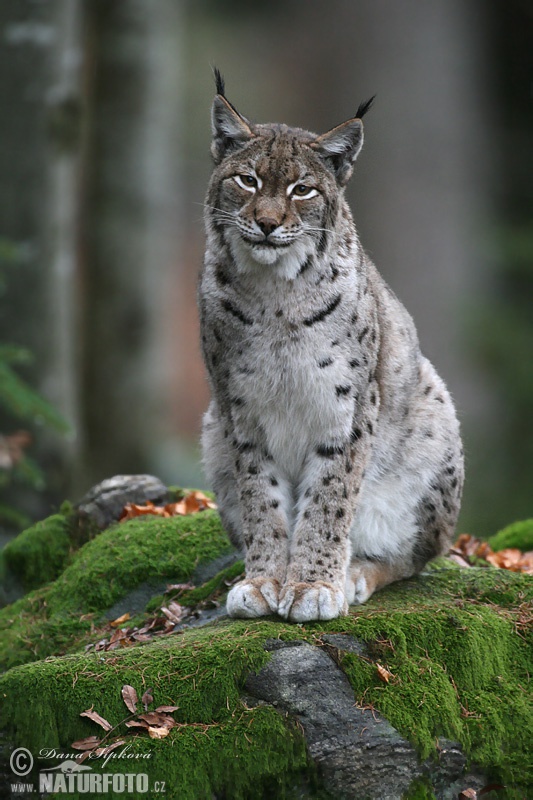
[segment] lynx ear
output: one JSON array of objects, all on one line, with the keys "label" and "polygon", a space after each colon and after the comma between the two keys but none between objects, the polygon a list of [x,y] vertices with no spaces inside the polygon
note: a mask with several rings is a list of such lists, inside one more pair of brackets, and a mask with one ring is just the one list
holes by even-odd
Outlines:
[{"label": "lynx ear", "polygon": [[216,163],[220,162],[228,152],[239,148],[252,138],[253,134],[248,122],[231,104],[224,95],[224,82],[219,72],[215,69],[215,75],[217,87],[217,91],[212,108],[212,128],[213,138],[211,146],[211,152]]},{"label": "lynx ear", "polygon": [[332,169],[339,185],[344,186],[348,181],[353,171],[353,165],[363,145],[363,124],[361,119],[371,106],[375,97],[372,98],[359,106],[355,117],[325,133],[317,138],[311,145],[327,162]]}]

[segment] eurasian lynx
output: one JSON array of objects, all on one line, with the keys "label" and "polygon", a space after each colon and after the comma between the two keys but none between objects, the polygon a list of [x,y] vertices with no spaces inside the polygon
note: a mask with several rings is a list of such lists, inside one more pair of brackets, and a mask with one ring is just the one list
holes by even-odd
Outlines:
[{"label": "eurasian lynx", "polygon": [[217,497],[222,520],[233,542],[245,551],[246,577],[229,592],[227,607],[231,616],[255,617],[274,613],[294,621],[334,618],[347,612],[348,604],[365,602],[376,589],[419,572],[428,560],[448,549],[458,514],[463,480],[463,457],[458,424],[450,395],[429,361],[420,352],[414,322],[362,250],[343,192],[364,139],[361,119],[371,103],[361,104],[355,117],[320,136],[281,124],[250,124],[225,97],[223,80],[217,71],[217,92],[212,110],[214,167],[206,202],[207,250],[199,290],[203,351],[213,398],[204,419],[203,448],[206,471]]}]

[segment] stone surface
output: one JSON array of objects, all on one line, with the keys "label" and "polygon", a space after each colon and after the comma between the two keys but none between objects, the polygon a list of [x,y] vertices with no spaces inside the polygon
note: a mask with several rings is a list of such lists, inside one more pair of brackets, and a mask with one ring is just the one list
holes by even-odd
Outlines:
[{"label": "stone surface", "polygon": [[156,504],[163,504],[169,502],[170,496],[167,487],[156,477],[149,475],[118,475],[103,481],[92,488],[76,506],[80,517],[91,520],[99,529],[103,530],[113,522],[118,520],[124,508],[127,503],[144,503],[148,500]]},{"label": "stone surface", "polygon": [[[414,749],[387,721],[371,710],[355,705],[353,691],[345,675],[324,649],[299,641],[266,643],[266,649],[274,650],[271,659],[258,674],[249,676],[244,687],[248,694],[294,715],[302,726],[308,746],[326,788],[336,798],[400,800],[414,779],[429,776],[438,798],[447,799],[452,785],[464,772],[466,760],[458,745],[441,740],[439,761],[420,762]],[[356,652],[361,643],[342,635],[330,635],[331,645]]]}]

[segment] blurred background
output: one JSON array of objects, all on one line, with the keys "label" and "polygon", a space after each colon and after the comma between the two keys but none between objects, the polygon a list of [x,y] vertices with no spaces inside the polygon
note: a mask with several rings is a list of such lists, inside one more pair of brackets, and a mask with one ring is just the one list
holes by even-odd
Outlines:
[{"label": "blurred background", "polygon": [[458,405],[466,444],[467,478],[460,529],[483,536],[516,519],[533,516],[533,6],[529,0],[277,0],[252,3],[239,0],[1,0],[0,15],[0,518],[4,539],[30,520],[47,515],[66,497],[77,501],[94,483],[118,473],[152,472],[171,484],[204,486],[197,439],[208,395],[199,350],[195,290],[203,249],[202,203],[209,174],[210,106],[214,92],[211,65],[216,64],[226,76],[227,95],[242,113],[256,121],[280,121],[321,132],[352,116],[361,100],[377,93],[375,106],[365,120],[365,145],[348,192],[363,244],[416,321],[424,351],[448,383]]}]

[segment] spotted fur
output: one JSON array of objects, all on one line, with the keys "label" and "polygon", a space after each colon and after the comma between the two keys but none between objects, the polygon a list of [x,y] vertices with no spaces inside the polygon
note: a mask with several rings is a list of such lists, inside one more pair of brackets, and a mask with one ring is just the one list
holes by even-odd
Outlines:
[{"label": "spotted fur", "polygon": [[458,515],[463,478],[463,456],[457,419],[450,395],[429,361],[421,355],[413,321],[362,250],[343,192],[364,139],[361,118],[369,104],[360,105],[358,115],[321,136],[283,125],[252,125],[226,99],[220,74],[212,112],[214,168],[206,200],[207,249],[199,289],[203,352],[213,396],[204,420],[202,443],[206,471],[217,497],[222,520],[233,542],[245,552],[246,576],[228,595],[228,612],[234,616],[254,617],[274,613],[295,621],[333,618],[346,612],[349,604],[364,602],[377,588],[420,571],[428,560],[448,548]]}]

